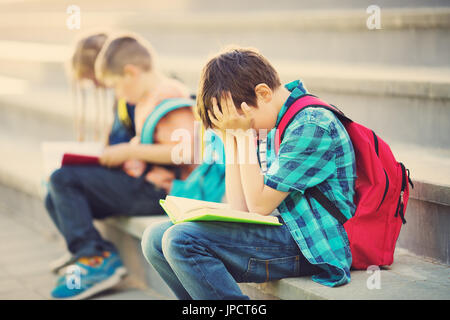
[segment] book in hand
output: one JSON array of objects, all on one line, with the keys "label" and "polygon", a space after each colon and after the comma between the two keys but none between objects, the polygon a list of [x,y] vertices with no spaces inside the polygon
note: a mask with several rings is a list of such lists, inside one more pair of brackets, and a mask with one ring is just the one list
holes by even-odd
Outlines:
[{"label": "book in hand", "polygon": [[259,214],[231,209],[229,205],[230,204],[203,201],[167,195],[165,199],[160,199],[160,204],[174,224],[192,221],[219,221],[228,222],[247,223],[271,225],[282,225],[275,216],[264,216]]},{"label": "book in hand", "polygon": [[68,153],[64,153],[61,163],[61,166],[74,165],[99,165],[99,157],[97,156],[84,155],[80,154]]},{"label": "book in hand", "polygon": [[64,165],[89,165],[98,164],[98,159],[104,148],[104,144],[97,142],[85,142],[63,141],[57,142],[43,142],[41,146],[42,151],[43,169],[43,180],[47,182],[53,171],[54,171]]}]

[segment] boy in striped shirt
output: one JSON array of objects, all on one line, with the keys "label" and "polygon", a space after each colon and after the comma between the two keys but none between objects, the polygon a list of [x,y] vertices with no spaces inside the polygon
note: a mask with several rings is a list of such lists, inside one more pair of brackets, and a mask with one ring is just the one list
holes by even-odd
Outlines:
[{"label": "boy in striped shirt", "polygon": [[[273,152],[276,129],[283,115],[298,98],[307,93],[302,83],[297,80],[282,87],[276,71],[266,59],[254,49],[235,48],[226,51],[211,59],[203,69],[197,97],[197,113],[206,127],[214,129],[222,138],[226,147],[226,197],[232,208],[267,215],[278,209],[283,226],[272,226],[237,224],[218,222],[192,222],[173,225],[165,223],[149,228],[143,235],[143,250],[146,257],[180,299],[247,299],[238,286],[237,282],[262,282],[284,278],[311,275],[313,280],[327,286],[338,286],[350,282],[351,253],[345,228],[313,199],[305,195],[305,190],[316,186],[349,218],[354,214],[355,208],[353,201],[356,172],[355,157],[351,141],[344,127],[331,111],[320,108],[307,108],[297,114],[286,130],[277,155]],[[266,142],[258,161],[258,148],[254,141],[258,138]],[[267,138],[257,134],[267,132]]]}]

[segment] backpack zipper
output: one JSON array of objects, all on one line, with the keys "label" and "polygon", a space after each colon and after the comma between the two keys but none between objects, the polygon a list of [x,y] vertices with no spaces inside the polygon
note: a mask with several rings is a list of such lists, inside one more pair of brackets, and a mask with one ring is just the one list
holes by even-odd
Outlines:
[{"label": "backpack zipper", "polygon": [[386,181],[385,190],[381,201],[378,207],[377,208],[377,212],[378,210],[381,206],[384,201],[388,191],[389,187],[389,179],[387,174],[385,170],[386,169],[383,169],[385,174]]},{"label": "backpack zipper", "polygon": [[[384,201],[388,191],[389,187],[389,179],[386,170],[383,168],[385,175],[386,182],[385,187],[384,193],[381,201],[376,210],[377,211],[378,211]],[[379,143],[378,138],[374,131],[372,130],[375,151],[378,157],[379,157]]]},{"label": "backpack zipper", "polygon": [[396,218],[399,214],[403,224],[407,223],[406,222],[404,215],[404,193],[406,186],[407,181],[406,178],[406,169],[402,163],[400,161],[399,164],[401,166],[402,176],[402,183],[401,190],[398,202],[396,211],[395,216]]},{"label": "backpack zipper", "polygon": [[372,130],[374,141],[374,145],[375,151],[378,157],[379,157],[379,145],[378,138],[374,131]]}]

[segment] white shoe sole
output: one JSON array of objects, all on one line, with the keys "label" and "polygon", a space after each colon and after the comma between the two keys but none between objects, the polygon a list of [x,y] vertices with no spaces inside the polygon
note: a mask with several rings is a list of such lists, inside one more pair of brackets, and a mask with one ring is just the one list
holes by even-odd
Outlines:
[{"label": "white shoe sole", "polygon": [[63,269],[74,262],[75,262],[75,260],[71,253],[65,253],[63,256],[49,263],[49,267],[52,273],[57,274]]},{"label": "white shoe sole", "polygon": [[[120,267],[115,270],[115,271],[113,275],[101,282],[95,285],[89,289],[83,292],[78,295],[73,297],[65,298],[62,300],[81,300],[86,299],[90,297],[103,291],[113,287],[119,283],[127,274],[127,271],[125,267]],[[57,300],[61,300],[63,299],[59,299]]]}]

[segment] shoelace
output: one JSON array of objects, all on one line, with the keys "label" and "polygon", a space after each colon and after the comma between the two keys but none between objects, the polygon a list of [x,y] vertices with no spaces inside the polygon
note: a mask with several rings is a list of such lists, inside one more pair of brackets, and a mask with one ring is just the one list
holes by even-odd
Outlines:
[{"label": "shoelace", "polygon": [[99,256],[96,256],[92,257],[84,257],[79,259],[78,262],[81,264],[93,267],[100,265],[103,261],[103,257]]},{"label": "shoelace", "polygon": [[110,255],[110,253],[109,252],[105,252],[104,251],[103,256],[83,257],[79,258],[78,261],[81,264],[86,265],[91,267],[95,267],[101,264],[102,264],[104,259],[109,257]]}]

